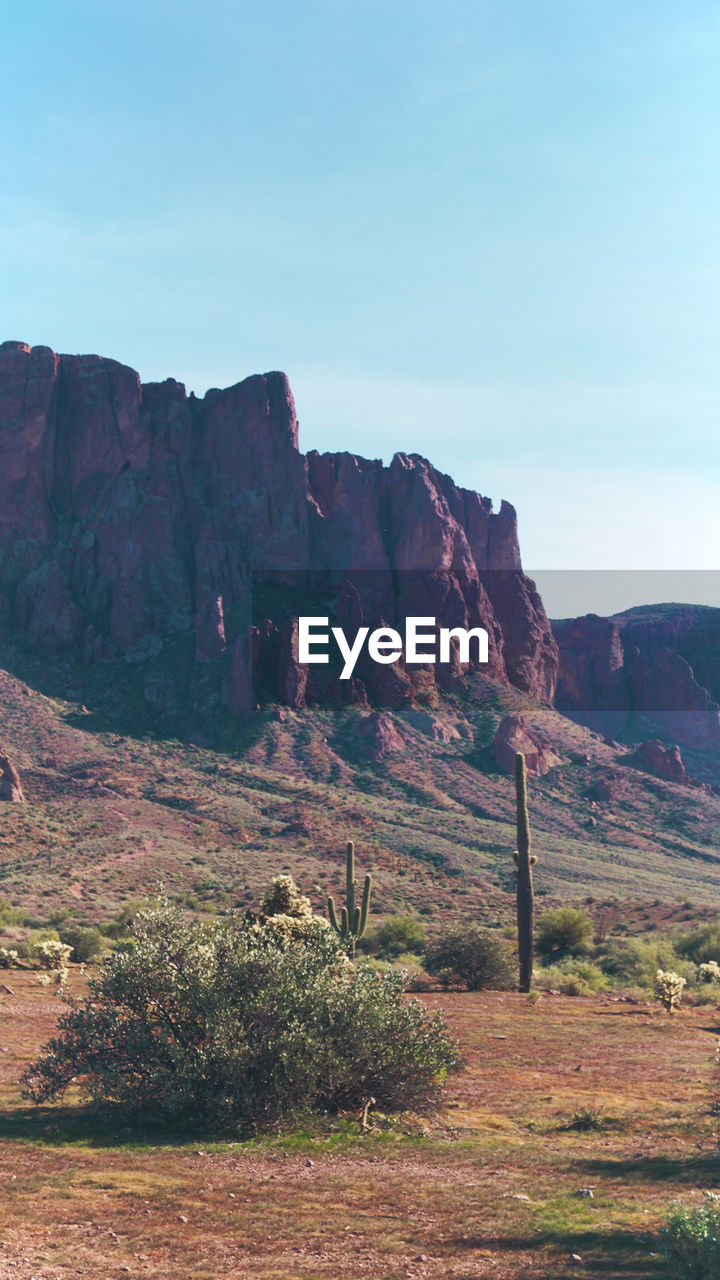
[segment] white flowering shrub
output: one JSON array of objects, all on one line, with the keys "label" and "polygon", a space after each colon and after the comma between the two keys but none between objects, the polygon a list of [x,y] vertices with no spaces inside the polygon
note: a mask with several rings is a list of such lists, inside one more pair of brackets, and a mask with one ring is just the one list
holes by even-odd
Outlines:
[{"label": "white flowering shrub", "polygon": [[445,1073],[458,1064],[457,1052],[441,1019],[404,995],[401,974],[376,974],[363,965],[351,966],[332,930],[319,929],[308,912],[306,935],[300,941],[273,923],[282,917],[299,919],[283,910],[265,920],[232,916],[208,923],[186,920],[178,909],[162,900],[137,915],[133,929],[134,949],[109,957],[91,983],[87,999],[72,1000],[59,1022],[59,1032],[24,1075],[25,1095],[38,1103],[60,1096],[75,1079],[98,1105],[122,1104],[142,1114],[248,1132],[293,1117],[364,1105],[372,1096],[382,1109],[426,1108],[437,1099]]},{"label": "white flowering shrub", "polygon": [[66,969],[73,950],[72,946],[53,940],[47,940],[34,944],[33,955],[41,968],[48,970],[61,970]]},{"label": "white flowering shrub", "polygon": [[658,969],[656,973],[654,989],[654,997],[660,1001],[667,1012],[671,1013],[679,1006],[683,990],[686,985],[686,979],[673,971]]},{"label": "white flowering shrub", "polygon": [[309,899],[299,893],[292,876],[282,875],[275,878],[263,897],[258,917],[253,924],[254,932],[270,934],[280,943],[301,942],[326,939],[330,940],[333,932],[329,921],[313,913]]},{"label": "white flowering shrub", "polygon": [[699,964],[697,977],[700,983],[709,984],[720,984],[720,966],[715,960]]},{"label": "white flowering shrub", "polygon": [[0,968],[7,969],[13,968],[18,959],[18,950],[2,946],[0,949]]}]

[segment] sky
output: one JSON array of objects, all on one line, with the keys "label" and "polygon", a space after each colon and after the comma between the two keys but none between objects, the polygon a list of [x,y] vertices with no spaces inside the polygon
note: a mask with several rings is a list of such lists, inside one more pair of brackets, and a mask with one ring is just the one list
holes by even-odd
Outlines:
[{"label": "sky", "polygon": [[559,571],[572,571],[577,613],[626,607],[629,569],[649,598],[666,598],[670,586],[687,597],[719,605],[720,239],[720,7],[711,0],[388,0],[74,0],[36,0],[4,7],[0,52],[0,335],[69,352],[97,352],[131,364],[146,381],[174,376],[198,393],[268,369],[285,369],[295,392],[303,449],[346,450],[388,460],[396,450],[422,453],[460,483],[517,506],[524,565],[547,585],[550,612],[567,612],[554,597]]}]

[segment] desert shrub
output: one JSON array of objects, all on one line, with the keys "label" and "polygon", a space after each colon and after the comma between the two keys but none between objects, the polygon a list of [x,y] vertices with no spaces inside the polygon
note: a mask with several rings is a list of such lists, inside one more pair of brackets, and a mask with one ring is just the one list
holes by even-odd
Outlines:
[{"label": "desert shrub", "polygon": [[608,945],[606,953],[600,961],[603,971],[615,980],[616,984],[625,984],[649,990],[654,988],[657,969],[672,970],[691,983],[695,976],[695,966],[678,955],[669,937],[658,936],[651,938],[630,938],[623,942],[613,942]]},{"label": "desert shrub", "polygon": [[608,1127],[608,1119],[602,1106],[597,1103],[583,1106],[574,1112],[570,1121],[562,1127],[567,1130],[580,1132],[605,1131]]},{"label": "desert shrub", "polygon": [[100,930],[105,936],[114,940],[128,937],[133,923],[138,913],[150,904],[144,900],[133,900],[122,907],[112,921],[101,925]]},{"label": "desert shrub", "polygon": [[436,1100],[446,1071],[458,1065],[457,1052],[441,1019],[403,995],[403,975],[392,971],[380,975],[364,965],[352,966],[331,929],[308,927],[302,941],[251,917],[232,916],[210,922],[190,921],[163,899],[135,917],[133,950],[110,957],[90,984],[89,998],[71,1002],[59,1022],[59,1032],[24,1076],[26,1095],[39,1103],[60,1096],[76,1077],[85,1093],[99,1105],[121,1104],[140,1114],[247,1131],[293,1117],[363,1105],[372,1096],[383,1109],[426,1108]]},{"label": "desert shrub", "polygon": [[590,961],[572,957],[535,970],[535,983],[539,988],[559,990],[563,994],[576,996],[597,994],[608,990],[611,984],[607,976],[600,967]]},{"label": "desert shrub", "polygon": [[51,926],[58,927],[66,923],[71,918],[71,912],[66,908],[57,908],[48,916],[48,922]]},{"label": "desert shrub", "polygon": [[72,952],[72,947],[57,940],[50,939],[43,941],[36,942],[33,948],[32,957],[41,969],[61,971],[66,969]]},{"label": "desert shrub", "polygon": [[656,975],[654,987],[654,996],[661,1003],[667,1012],[671,1013],[679,1006],[683,989],[686,985],[686,980],[673,971],[658,969]]},{"label": "desert shrub", "polygon": [[8,969],[13,968],[18,958],[18,951],[13,948],[7,948],[3,946],[0,949],[0,968]]},{"label": "desert shrub", "polygon": [[0,900],[0,925],[12,927],[23,926],[28,924],[30,918],[28,913],[23,909],[18,907],[14,907],[7,898],[2,897]]},{"label": "desert shrub", "polygon": [[592,922],[585,912],[578,908],[566,906],[546,910],[539,919],[536,936],[536,950],[539,955],[550,960],[559,959],[569,955],[580,955],[588,953],[594,930]]},{"label": "desert shrub", "polygon": [[709,1204],[692,1210],[676,1207],[670,1211],[660,1232],[660,1248],[673,1268],[674,1274],[685,1280],[715,1280],[720,1274],[720,1205]]},{"label": "desert shrub", "polygon": [[697,977],[700,984],[720,984],[720,967],[715,960],[699,964]]},{"label": "desert shrub", "polygon": [[423,924],[411,915],[398,914],[386,917],[378,927],[372,931],[368,938],[368,950],[387,958],[394,958],[404,954],[415,954],[424,950],[426,943],[426,933]]},{"label": "desert shrub", "polygon": [[678,955],[699,964],[712,961],[720,964],[720,923],[701,924],[690,930],[679,932],[675,938],[675,949]]},{"label": "desert shrub", "polygon": [[80,963],[88,962],[98,958],[103,952],[105,948],[105,942],[98,928],[76,925],[60,929],[60,941],[71,948],[71,959]]},{"label": "desert shrub", "polygon": [[428,972],[438,977],[443,986],[465,985],[469,990],[492,989],[507,989],[516,984],[516,968],[510,948],[501,939],[475,924],[456,924],[446,929],[435,942],[428,947],[425,959],[425,965]]},{"label": "desert shrub", "polygon": [[36,959],[36,952],[38,945],[46,941],[50,941],[59,942],[59,934],[55,929],[48,928],[35,931],[23,938],[17,940],[12,944],[17,948],[18,954],[21,958],[27,960]]}]

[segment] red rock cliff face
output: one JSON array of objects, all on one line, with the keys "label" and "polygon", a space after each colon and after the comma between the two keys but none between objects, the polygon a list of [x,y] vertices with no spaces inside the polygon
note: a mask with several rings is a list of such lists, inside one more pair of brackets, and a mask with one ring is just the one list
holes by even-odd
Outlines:
[{"label": "red rock cliff face", "polygon": [[[291,687],[294,701],[305,697],[305,684],[294,671],[293,645],[280,628],[256,628],[262,654],[252,657],[248,640],[252,587],[264,578],[313,592],[336,593],[338,621],[398,622],[409,613],[433,614],[442,625],[486,625],[491,637],[490,673],[548,701],[553,697],[558,652],[539,597],[521,571],[514,509],[505,502],[497,515],[488,500],[457,486],[420,457],[397,454],[390,466],[345,454],[303,456],[299,451],[295,409],[287,380],[281,372],[258,375],[198,399],[173,380],[143,385],[131,369],[97,356],[58,356],[48,349],[11,342],[0,346],[0,624],[40,653],[74,652],[87,662],[157,655],[170,637],[194,631],[196,659],[204,663],[226,658],[226,695],[238,711],[250,699],[250,662],[275,670],[278,692]],[[393,675],[403,684],[402,666]]]},{"label": "red rock cliff face", "polygon": [[557,708],[609,734],[619,733],[631,738],[646,736],[650,725],[681,745],[703,751],[720,752],[720,609],[698,606],[671,604],[633,608],[610,619],[591,615],[552,624],[560,651]]}]

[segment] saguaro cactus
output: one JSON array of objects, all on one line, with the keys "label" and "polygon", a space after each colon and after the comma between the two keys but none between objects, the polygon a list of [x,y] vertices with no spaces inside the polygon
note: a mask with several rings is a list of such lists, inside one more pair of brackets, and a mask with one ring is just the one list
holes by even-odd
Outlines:
[{"label": "saguaro cactus", "polygon": [[531,989],[533,972],[533,946],[534,902],[532,868],[537,862],[536,856],[530,854],[531,839],[528,813],[525,756],[517,752],[515,759],[517,849],[514,854],[517,878],[517,911],[519,974],[519,991],[528,993]]},{"label": "saguaro cactus", "polygon": [[356,942],[366,933],[372,885],[372,878],[369,873],[365,877],[360,907],[355,905],[355,868],[354,843],[350,840],[347,845],[346,864],[346,903],[341,909],[339,921],[337,915],[333,897],[329,895],[327,901],[328,917],[333,928],[348,945],[353,959],[355,954]]}]

